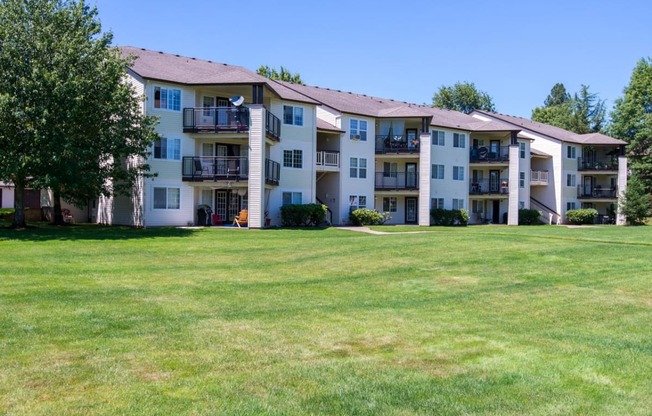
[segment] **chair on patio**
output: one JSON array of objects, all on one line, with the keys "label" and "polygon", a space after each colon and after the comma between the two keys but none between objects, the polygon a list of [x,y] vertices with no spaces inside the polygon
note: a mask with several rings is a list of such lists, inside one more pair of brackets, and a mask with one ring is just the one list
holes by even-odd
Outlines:
[{"label": "chair on patio", "polygon": [[241,225],[246,225],[248,221],[248,210],[244,209],[240,211],[239,215],[235,216],[234,218],[233,225],[237,225],[240,229]]},{"label": "chair on patio", "polygon": [[63,209],[62,211],[62,215],[64,223],[75,223],[74,218],[70,210],[66,209]]},{"label": "chair on patio", "polygon": [[204,174],[208,175],[209,171],[208,166],[203,166],[203,165],[201,161],[202,160],[196,159],[194,161],[194,168],[195,172],[194,176],[203,177]]}]

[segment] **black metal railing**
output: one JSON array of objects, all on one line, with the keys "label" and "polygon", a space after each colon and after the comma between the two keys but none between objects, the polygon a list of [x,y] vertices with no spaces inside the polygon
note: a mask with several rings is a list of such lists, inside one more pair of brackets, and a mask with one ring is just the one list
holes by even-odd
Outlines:
[{"label": "black metal railing", "polygon": [[469,192],[471,195],[494,194],[509,194],[509,182],[505,177],[500,179],[471,180],[469,184],[470,185]]},{"label": "black metal railing", "polygon": [[379,154],[392,153],[418,153],[420,149],[419,138],[407,139],[407,137],[402,135],[377,135],[375,143],[375,152]]},{"label": "black metal railing", "polygon": [[578,160],[578,171],[585,171],[589,170],[594,171],[618,171],[618,157],[610,157],[602,158],[594,157],[584,158],[580,157]]},{"label": "black metal railing", "polygon": [[187,181],[211,181],[248,179],[249,169],[249,161],[247,157],[239,156],[215,156],[213,157],[183,157],[182,164],[182,180]]},{"label": "black metal railing", "polygon": [[275,116],[272,112],[266,109],[265,112],[266,116],[265,117],[265,128],[266,136],[271,139],[276,141],[280,141],[281,133],[281,122],[279,118]]},{"label": "black metal railing", "polygon": [[482,146],[480,147],[472,147],[470,150],[470,162],[482,163],[483,162],[505,162],[509,161],[509,146]]},{"label": "black metal railing", "polygon": [[249,131],[250,116],[248,107],[240,106],[238,107],[206,107],[184,108],[183,115],[183,131],[192,133],[207,132],[205,133],[222,132],[228,132],[243,133]]},{"label": "black metal railing", "polygon": [[267,159],[265,161],[265,179],[266,183],[274,185],[279,185],[280,179],[280,163]]},{"label": "black metal railing", "polygon": [[375,189],[380,190],[415,190],[419,188],[418,172],[375,172]]},{"label": "black metal railing", "polygon": [[598,185],[591,186],[589,185],[577,185],[577,197],[579,198],[588,199],[592,198],[597,199],[613,199],[617,198],[618,194],[617,187],[610,187]]}]

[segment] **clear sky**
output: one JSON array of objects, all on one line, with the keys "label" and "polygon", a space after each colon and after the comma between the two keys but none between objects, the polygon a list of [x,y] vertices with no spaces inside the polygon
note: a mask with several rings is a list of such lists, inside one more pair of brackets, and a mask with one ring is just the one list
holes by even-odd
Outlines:
[{"label": "clear sky", "polygon": [[621,96],[637,60],[652,55],[652,0],[492,0],[369,0],[365,1],[317,0],[252,1],[242,0],[87,0],[89,4],[97,6],[103,29],[113,31],[115,45],[129,45],[242,66],[255,71],[260,65],[283,66],[300,74],[305,84],[430,105],[433,94],[441,85],[451,85],[458,81],[469,81],[492,96],[498,112],[529,118],[534,107],[541,105],[555,83],[562,82],[570,93],[579,91],[581,84],[585,84],[612,108],[614,100]]}]

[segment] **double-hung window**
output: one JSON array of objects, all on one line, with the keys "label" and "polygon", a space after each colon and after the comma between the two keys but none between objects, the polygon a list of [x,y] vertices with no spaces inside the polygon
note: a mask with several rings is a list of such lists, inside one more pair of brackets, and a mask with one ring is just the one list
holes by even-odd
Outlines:
[{"label": "double-hung window", "polygon": [[444,179],[444,165],[437,164],[433,164],[432,166],[431,177],[433,179]]},{"label": "double-hung window", "polygon": [[291,168],[302,168],[302,150],[298,150],[284,150],[283,155],[283,166]]},{"label": "double-hung window", "polygon": [[464,199],[456,199],[454,198],[452,202],[453,202],[453,206],[452,209],[455,210],[459,210],[464,209]]},{"label": "double-hung window", "polygon": [[282,204],[283,206],[287,205],[296,204],[302,204],[302,193],[300,192],[283,192],[282,195]]},{"label": "double-hung window", "polygon": [[567,211],[570,210],[575,210],[576,208],[576,202],[567,202]]},{"label": "double-hung window", "polygon": [[443,131],[433,130],[431,133],[431,137],[432,145],[441,146],[445,146],[445,132]]},{"label": "double-hung window", "polygon": [[454,133],[453,136],[453,147],[458,148],[465,148],[466,146],[466,135],[462,133]]},{"label": "double-hung window", "polygon": [[576,185],[576,175],[572,174],[567,174],[567,187],[575,187]]},{"label": "double-hung window", "polygon": [[525,153],[526,147],[525,143],[521,142],[519,144],[520,157],[521,159],[525,159]]},{"label": "double-hung window", "polygon": [[283,123],[287,125],[303,126],[303,108],[297,106],[283,105]]},{"label": "double-hung window", "polygon": [[525,172],[519,172],[519,186],[520,188],[524,188],[525,186]]},{"label": "double-hung window", "polygon": [[431,208],[434,209],[444,209],[444,198],[432,198],[431,201]]},{"label": "double-hung window", "polygon": [[158,210],[159,209],[180,209],[180,188],[154,187],[153,190],[153,208]]},{"label": "double-hung window", "polygon": [[174,111],[181,111],[181,91],[178,89],[155,86],[154,89],[154,108],[161,109],[166,109]]},{"label": "double-hung window", "polygon": [[572,146],[568,145],[570,146],[567,146],[567,158],[570,159],[576,159],[576,147]]},{"label": "double-hung window", "polygon": [[368,126],[367,121],[363,120],[355,119],[350,119],[350,140],[356,140],[367,141],[367,134]]},{"label": "double-hung window", "polygon": [[350,211],[353,211],[359,208],[366,208],[366,196],[362,195],[350,195],[349,200],[350,207]]},{"label": "double-hung window", "polygon": [[383,212],[397,212],[397,197],[384,197],[383,200]]},{"label": "double-hung window", "polygon": [[464,167],[462,166],[453,166],[453,180],[463,181],[464,179]]},{"label": "double-hung window", "polygon": [[350,178],[366,178],[367,168],[367,158],[362,158],[350,157]]},{"label": "double-hung window", "polygon": [[180,139],[159,138],[155,141],[154,146],[154,159],[173,160],[181,160],[181,148],[180,150],[181,143]]}]

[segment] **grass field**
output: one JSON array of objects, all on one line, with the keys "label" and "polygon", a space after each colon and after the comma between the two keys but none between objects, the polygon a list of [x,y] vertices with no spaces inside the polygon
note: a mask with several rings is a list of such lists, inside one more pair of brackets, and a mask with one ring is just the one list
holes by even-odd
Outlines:
[{"label": "grass field", "polygon": [[272,414],[392,415],[469,414],[510,415],[650,415],[652,409],[652,227],[505,227],[427,228],[427,233],[401,234],[396,232],[422,230],[414,227],[379,227],[390,235],[372,235],[340,230],[128,229],[91,226],[41,227],[19,231],[0,229],[0,415],[155,415]]}]

